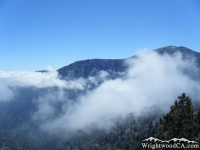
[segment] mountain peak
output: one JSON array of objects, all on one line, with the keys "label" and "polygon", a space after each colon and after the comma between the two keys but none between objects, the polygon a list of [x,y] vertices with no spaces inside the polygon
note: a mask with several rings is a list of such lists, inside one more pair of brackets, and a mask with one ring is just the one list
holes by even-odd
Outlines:
[{"label": "mountain peak", "polygon": [[77,61],[69,65],[64,67],[57,70],[61,76],[65,78],[66,77],[69,79],[79,78],[81,77],[86,78],[90,76],[94,76],[98,74],[99,71],[105,71],[109,72],[111,76],[115,76],[115,73],[118,72],[123,72],[126,70],[126,66],[124,64],[124,59],[87,59],[89,60],[85,60]]},{"label": "mountain peak", "polygon": [[[61,77],[70,79],[79,78],[81,77],[86,78],[90,76],[94,76],[98,74],[99,71],[106,71],[110,73],[111,77],[115,77],[117,73],[126,71],[127,67],[124,62],[125,60],[130,59],[128,58],[126,59],[92,59],[77,61],[67,66],[65,66],[57,70]],[[154,50],[154,51],[161,55],[166,54],[168,54],[172,56],[177,52],[180,52],[184,60],[188,58],[191,59],[196,59],[198,67],[200,67],[200,53],[194,51],[185,47],[181,46],[167,46]],[[137,55],[130,57],[131,58],[137,58]]]},{"label": "mountain peak", "polygon": [[154,50],[160,54],[168,53],[169,54],[174,54],[175,52],[179,52],[187,54],[191,54],[198,53],[188,48],[181,46],[167,46],[165,47],[164,47]]}]

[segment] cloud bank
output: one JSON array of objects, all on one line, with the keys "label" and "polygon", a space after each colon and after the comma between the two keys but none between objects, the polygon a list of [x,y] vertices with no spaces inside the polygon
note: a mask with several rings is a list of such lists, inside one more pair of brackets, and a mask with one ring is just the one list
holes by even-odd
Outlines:
[{"label": "cloud bank", "polygon": [[57,71],[47,72],[43,73],[39,72],[2,72],[1,70],[0,75],[0,95],[4,95],[1,97],[0,96],[0,101],[8,101],[14,98],[14,92],[12,91],[12,87],[30,87],[32,86],[38,88],[58,87],[62,89],[64,88],[69,89],[84,89],[86,84],[84,79],[82,78],[81,78],[77,80],[73,80],[69,81],[61,80],[58,75]]},{"label": "cloud bank", "polygon": [[99,86],[93,90],[86,93],[78,98],[78,103],[71,105],[71,109],[67,109],[63,108],[63,114],[59,117],[53,120],[47,122],[42,125],[43,128],[50,131],[60,130],[61,131],[86,130],[94,126],[100,129],[108,129],[114,125],[113,120],[118,116],[124,116],[128,113],[132,112],[136,115],[140,115],[142,111],[144,111],[154,105],[161,108],[166,112],[174,102],[178,95],[185,92],[194,99],[199,97],[200,84],[189,76],[184,73],[185,70],[192,70],[192,72],[198,74],[199,72],[195,65],[195,60],[182,60],[181,54],[177,54],[173,57],[167,55],[161,56],[157,54],[152,52],[140,54],[137,59],[130,59],[125,62],[129,65],[129,69],[123,78],[119,78],[112,80],[106,80]]},{"label": "cloud bank", "polygon": [[[128,60],[125,62],[129,65],[129,69],[124,73],[123,77],[114,79],[109,79],[109,73],[103,71],[99,73],[99,76],[86,79],[81,78],[77,80],[69,81],[59,80],[57,72],[41,73],[30,73],[24,72],[20,73],[12,72],[7,73],[5,72],[0,72],[0,82],[2,83],[0,87],[1,94],[6,93],[1,99],[5,101],[11,99],[13,96],[12,90],[8,89],[13,86],[20,86],[24,87],[29,86],[34,86],[38,88],[45,88],[54,86],[59,87],[59,90],[54,92],[48,92],[36,99],[38,105],[37,110],[33,115],[32,118],[40,123],[41,129],[51,132],[71,132],[80,130],[87,131],[92,127],[100,129],[108,129],[114,125],[114,120],[119,116],[124,116],[128,113],[132,112],[136,115],[140,115],[142,111],[149,109],[154,105],[161,108],[164,111],[168,111],[170,106],[173,104],[178,95],[185,92],[193,99],[199,99],[200,82],[195,80],[189,75],[184,74],[189,71],[188,70],[194,74],[199,74],[199,71],[195,64],[195,61],[191,59],[183,60],[181,54],[178,53],[172,57],[167,55],[161,56],[154,52],[140,53],[137,58]],[[69,90],[65,89],[76,90],[80,90],[84,91],[75,100],[69,99],[68,94]],[[57,104],[61,104],[59,110],[56,108]],[[95,84],[95,89],[90,87]]]}]

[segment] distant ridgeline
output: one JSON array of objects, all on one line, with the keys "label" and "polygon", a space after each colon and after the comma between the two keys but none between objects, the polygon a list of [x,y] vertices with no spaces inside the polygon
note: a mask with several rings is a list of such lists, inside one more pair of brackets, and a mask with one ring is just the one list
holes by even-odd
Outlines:
[{"label": "distant ridgeline", "polygon": [[[157,137],[157,135],[162,135],[161,128],[158,122],[158,119],[163,116],[160,109],[155,111],[157,113],[152,112],[152,116],[150,113],[145,117],[135,119],[134,114],[128,114],[126,119],[121,122],[116,122],[116,126],[108,132],[96,131],[97,130],[92,131],[93,135],[83,135],[86,137],[82,138],[81,132],[76,135],[73,135],[72,139],[65,140],[64,135],[50,135],[40,129],[39,122],[43,122],[45,120],[33,121],[33,114],[39,110],[38,106],[49,106],[41,109],[43,111],[50,110],[54,111],[46,119],[51,122],[51,120],[56,118],[60,115],[64,113],[63,108],[66,108],[68,103],[65,102],[75,103],[76,98],[86,93],[84,90],[63,89],[60,91],[59,87],[39,88],[33,86],[29,87],[20,87],[16,86],[12,90],[17,93],[12,101],[5,102],[0,101],[0,149],[8,149],[12,150],[23,149],[33,150],[40,149],[44,150],[47,149],[64,149],[71,150],[75,149],[80,150],[86,149],[91,150],[116,149],[122,150],[128,150],[130,149],[139,150],[140,148],[141,141],[151,136],[164,140],[164,137]],[[68,80],[80,78],[87,78],[91,76],[98,76],[100,71],[105,71],[109,73],[109,78],[115,78],[120,77],[120,73],[124,72],[128,69],[128,65],[124,62],[130,58],[137,59],[137,55],[126,59],[94,59],[78,61],[57,70],[61,78]],[[154,50],[156,52],[160,55],[168,54],[168,55],[173,57],[176,52],[180,52],[184,59],[196,60],[196,64],[200,71],[200,53],[184,47],[168,46]],[[194,73],[189,70],[183,70],[183,72],[193,77],[193,79],[200,79],[200,74]],[[59,96],[63,94],[66,94],[64,98],[57,102],[56,101]],[[195,112],[200,106],[200,104],[195,103]],[[59,93],[54,97],[49,96],[51,93]],[[41,70],[36,72],[46,73],[48,70]],[[177,136],[172,138],[178,138]],[[46,117],[44,113],[44,118]],[[200,138],[198,142],[200,143]]]},{"label": "distant ridgeline", "polygon": [[42,72],[40,73],[49,72],[46,70],[40,70],[38,71],[34,71],[37,72]]},{"label": "distant ridgeline", "polygon": [[[99,71],[106,71],[114,78],[116,73],[119,72],[125,72],[128,66],[125,65],[124,61],[131,58],[137,58],[137,56],[132,56],[132,57],[124,59],[91,59],[79,61],[77,61],[67,66],[65,66],[57,70],[62,77],[65,78],[67,77],[69,79],[79,78],[81,77],[86,78],[90,76],[94,76],[98,74]],[[196,63],[198,68],[200,68],[200,53],[194,51],[185,47],[168,46],[166,47],[161,48],[154,50],[154,51],[161,55],[166,54],[168,54],[172,56],[177,52],[180,52],[182,55],[184,60],[185,59],[196,59],[197,62]]]}]

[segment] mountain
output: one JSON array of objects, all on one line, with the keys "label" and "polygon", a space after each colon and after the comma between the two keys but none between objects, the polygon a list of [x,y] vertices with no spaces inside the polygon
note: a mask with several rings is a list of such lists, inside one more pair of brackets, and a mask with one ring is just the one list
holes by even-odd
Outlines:
[{"label": "mountain", "polygon": [[49,71],[45,70],[38,70],[40,71],[36,71],[34,72],[39,72],[44,73]]},{"label": "mountain", "polygon": [[75,62],[67,66],[61,68],[57,70],[62,77],[66,77],[69,79],[79,78],[81,77],[86,78],[90,76],[93,76],[97,75],[98,72],[103,70],[108,72],[112,75],[117,72],[123,72],[125,71],[127,67],[124,65],[124,61],[125,59],[88,59],[89,60],[84,60]]},{"label": "mountain", "polygon": [[[9,87],[13,92],[17,93],[11,101],[5,102],[0,102],[0,149],[66,149],[90,149],[112,149],[117,149],[120,147],[124,149],[135,149],[141,144],[141,140],[152,136],[156,138],[155,135],[160,133],[160,127],[158,122],[155,122],[163,115],[158,113],[154,114],[150,117],[143,118],[138,121],[132,115],[125,121],[117,123],[117,126],[111,130],[111,132],[107,133],[100,131],[94,131],[92,135],[88,135],[84,138],[80,138],[76,135],[71,139],[67,141],[61,137],[64,135],[48,135],[45,131],[45,133],[40,130],[39,121],[43,122],[45,120],[33,120],[33,114],[39,110],[39,106],[49,106],[41,108],[53,111],[52,115],[47,119],[51,121],[64,113],[63,108],[68,106],[66,104],[75,103],[76,98],[82,95],[86,95],[88,90],[94,90],[85,85],[87,91],[81,90],[66,89],[61,91],[59,87],[40,88],[34,87]],[[69,80],[79,78],[87,78],[90,76],[97,76],[100,71],[107,71],[112,79],[118,77],[120,72],[125,72],[128,67],[124,62],[130,58],[137,59],[137,56],[133,56],[125,59],[94,59],[78,61],[63,67],[57,70],[60,76],[64,79]],[[168,46],[154,50],[156,52],[161,55],[168,54],[173,57],[176,52],[180,52],[184,59],[196,59],[197,66],[200,68],[200,53],[184,47]],[[56,100],[63,91],[66,99],[58,101]],[[59,93],[53,97],[52,97],[51,93]],[[39,72],[45,73],[47,70],[40,70]],[[96,84],[94,88],[98,87],[101,84]],[[186,70],[185,73],[192,73]],[[68,101],[65,104],[64,100]],[[160,139],[164,139],[161,136]]]},{"label": "mountain", "polygon": [[192,56],[197,57],[195,58],[200,59],[200,53],[194,51],[188,48],[182,46],[178,47],[174,46],[165,46],[167,47],[163,47],[155,50],[156,52],[162,55],[163,54],[167,54],[165,53],[172,55],[177,52],[180,52],[183,56],[183,58],[188,58]]},{"label": "mountain", "polygon": [[198,52],[196,52],[188,48],[182,46],[178,47],[174,46],[168,46],[166,47],[160,48],[155,50],[155,52],[156,52],[161,55],[166,54],[168,54],[172,56],[176,53],[179,52],[182,54],[183,59],[195,59],[198,67],[200,67],[200,53]]},{"label": "mountain", "polygon": [[[116,73],[119,72],[124,72],[127,68],[127,67],[124,62],[129,58],[125,58],[127,59],[91,59],[79,61],[77,61],[67,66],[65,66],[57,70],[60,75],[64,78],[70,79],[79,78],[81,77],[86,78],[90,76],[94,76],[98,74],[99,71],[106,71],[110,73],[112,78],[114,78]],[[154,50],[154,51],[161,55],[168,54],[172,56],[177,52],[180,52],[182,55],[184,60],[185,59],[196,59],[198,68],[200,68],[200,53],[194,51],[188,48],[182,46],[178,47],[174,46],[167,46]],[[137,56],[132,56],[131,58],[137,58]]]}]

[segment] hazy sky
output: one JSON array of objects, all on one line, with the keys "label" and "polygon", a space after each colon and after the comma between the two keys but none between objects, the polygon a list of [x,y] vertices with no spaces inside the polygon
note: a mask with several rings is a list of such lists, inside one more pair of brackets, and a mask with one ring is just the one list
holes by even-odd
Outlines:
[{"label": "hazy sky", "polygon": [[126,58],[136,54],[137,51],[144,48],[150,49],[154,49],[170,45],[180,46],[184,46],[200,52],[200,0],[125,0],[47,0],[35,0],[31,1],[23,0],[0,0],[0,71],[32,71],[46,69],[50,65],[55,70],[78,60],[97,58]]}]

